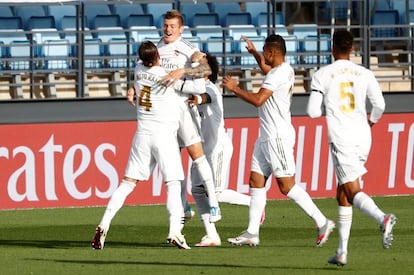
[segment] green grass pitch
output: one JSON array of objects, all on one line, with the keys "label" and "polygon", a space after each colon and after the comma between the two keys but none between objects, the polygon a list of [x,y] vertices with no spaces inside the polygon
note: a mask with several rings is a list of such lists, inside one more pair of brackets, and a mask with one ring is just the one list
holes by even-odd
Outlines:
[{"label": "green grass pitch", "polygon": [[[104,211],[104,207],[0,211],[0,274],[118,274],[257,274],[414,274],[414,196],[401,196],[399,197],[375,197],[374,199],[383,211],[396,213],[398,220],[393,232],[395,238],[392,249],[383,250],[378,225],[371,219],[355,209],[349,249],[348,264],[342,268],[327,264],[327,258],[335,253],[338,242],[338,234],[336,229],[332,234],[327,244],[322,248],[313,247],[316,236],[315,224],[293,202],[286,200],[268,201],[266,209],[266,219],[261,229],[261,244],[256,247],[241,247],[229,245],[225,240],[229,237],[234,237],[247,227],[249,208],[235,205],[221,204],[223,219],[216,224],[222,239],[222,246],[203,248],[194,247],[190,250],[180,250],[165,243],[168,227],[168,219],[165,205],[143,206],[124,206],[113,220],[111,229],[108,235],[104,251],[95,251],[89,246],[94,230]],[[185,226],[184,233],[190,246],[199,241],[205,233],[197,216]],[[314,201],[327,216],[337,221],[337,207],[335,199],[318,199]]]}]

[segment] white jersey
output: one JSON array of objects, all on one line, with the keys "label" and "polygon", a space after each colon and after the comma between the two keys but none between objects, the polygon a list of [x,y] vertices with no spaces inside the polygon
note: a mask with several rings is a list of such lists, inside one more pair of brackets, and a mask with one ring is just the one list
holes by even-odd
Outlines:
[{"label": "white jersey", "polygon": [[368,97],[373,107],[373,111],[371,115],[372,122],[376,122],[381,116],[385,108],[385,104],[380,86],[373,73],[369,70],[348,60],[338,60],[333,63],[322,68],[313,75],[312,82],[312,92],[320,92],[324,97],[324,102],[328,127],[328,133],[330,142],[334,142],[340,144],[359,144],[362,138],[370,138],[370,128],[368,123],[366,107],[366,98]]},{"label": "white jersey", "polygon": [[166,72],[161,66],[154,66],[150,68],[146,67],[141,63],[138,63],[135,69],[135,87],[137,94],[137,119],[139,124],[138,131],[142,133],[150,133],[171,130],[176,131],[178,128],[179,113],[178,102],[179,98],[172,87],[165,86],[162,79],[166,74]]},{"label": "white jersey", "polygon": [[202,136],[204,140],[203,144],[203,148],[206,155],[208,157],[214,152],[215,148],[224,144],[229,144],[228,140],[231,140],[225,130],[224,124],[223,103],[222,94],[214,83],[207,81],[206,84],[206,91],[211,99],[211,103],[199,105],[197,105],[200,114],[201,120],[201,130]]},{"label": "white jersey", "polygon": [[267,74],[261,86],[261,87],[272,91],[272,96],[258,109],[260,122],[260,132],[259,139],[263,141],[277,138],[295,140],[295,130],[291,122],[291,114],[290,109],[294,83],[294,69],[287,63],[282,63],[281,65],[270,70]]},{"label": "white jersey", "polygon": [[179,69],[191,66],[191,55],[195,52],[200,50],[190,42],[181,37],[175,41],[171,43],[166,44],[163,39],[158,43],[157,47],[160,55],[161,61],[161,66],[168,72]]}]

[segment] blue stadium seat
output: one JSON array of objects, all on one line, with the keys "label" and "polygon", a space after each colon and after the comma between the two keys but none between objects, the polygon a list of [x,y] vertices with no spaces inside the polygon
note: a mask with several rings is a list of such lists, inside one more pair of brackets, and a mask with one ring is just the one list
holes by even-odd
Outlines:
[{"label": "blue stadium seat", "polygon": [[192,21],[192,18],[194,14],[201,13],[209,13],[210,11],[209,7],[208,7],[207,3],[201,3],[203,2],[197,3],[199,2],[193,3],[183,2],[185,3],[181,3],[180,10],[185,19],[185,25],[189,25]]},{"label": "blue stadium seat", "polygon": [[56,29],[56,27],[55,20],[53,16],[31,16],[28,20],[27,24],[27,28],[28,30],[39,29],[52,29],[52,28]]},{"label": "blue stadium seat", "polygon": [[20,17],[0,17],[0,30],[8,30],[19,29],[23,30],[22,21]]},{"label": "blue stadium seat", "polygon": [[208,38],[208,40],[204,45],[205,52],[207,52],[216,56],[219,63],[222,66],[226,65],[227,66],[233,65],[234,61],[233,63],[234,56],[232,56],[233,46],[233,40],[232,38],[228,36],[223,39],[223,36],[212,36]]},{"label": "blue stadium seat", "polygon": [[[256,21],[253,20],[253,24],[259,27],[263,30],[266,30],[267,26],[273,26],[273,18],[270,16],[269,18],[270,22],[268,22],[268,17],[267,13],[260,13],[257,17]],[[274,21],[275,19],[275,25],[285,25],[285,21],[284,18],[283,13],[278,11],[278,12],[275,13]]]},{"label": "blue stadium seat", "polygon": [[[303,42],[303,47],[301,51],[303,55],[303,62],[306,64],[314,64],[312,65],[320,64],[322,65],[331,63],[331,50],[330,35],[325,34],[321,34],[320,37],[313,35],[306,36]],[[319,43],[319,49],[317,48]]]},{"label": "blue stadium seat", "polygon": [[126,39],[126,35],[124,29],[121,27],[101,27],[96,30],[96,38],[98,38],[104,43],[108,43],[109,40],[113,38],[124,39]]},{"label": "blue stadium seat", "polygon": [[92,29],[106,28],[109,27],[121,27],[121,23],[120,16],[116,14],[107,14],[105,15],[101,14],[97,14],[93,20],[93,25]]},{"label": "blue stadium seat", "polygon": [[250,13],[253,21],[253,24],[256,24],[258,19],[259,14],[267,14],[267,2],[265,1],[261,1],[263,2],[245,2],[245,11]]},{"label": "blue stadium seat", "polygon": [[296,36],[298,40],[299,44],[299,49],[303,49],[303,44],[306,36],[317,36],[318,34],[318,26],[315,24],[295,24],[293,25],[292,26],[292,34]]},{"label": "blue stadium seat", "polygon": [[228,12],[226,16],[223,23],[224,23],[223,26],[236,25],[252,25],[252,21],[250,13],[246,12]]},{"label": "blue stadium seat", "polygon": [[[234,43],[233,50],[236,53],[240,53],[242,46],[245,42],[241,39],[241,36],[252,37],[256,38],[258,35],[254,25],[250,24],[251,25],[229,25],[228,35],[233,38]],[[259,49],[261,48],[256,48]]]},{"label": "blue stadium seat", "polygon": [[76,7],[73,5],[50,5],[48,8],[48,15],[53,16],[56,24],[56,28],[58,29],[62,29],[62,19],[66,16],[71,16],[75,17],[76,15]]},{"label": "blue stadium seat", "polygon": [[92,5],[85,3],[85,15],[88,20],[87,22],[88,22],[87,26],[89,29],[93,29],[94,27],[94,21],[96,16],[99,15],[111,15],[111,11],[108,5]]},{"label": "blue stadium seat", "polygon": [[84,68],[90,70],[103,68],[103,55],[104,51],[103,47],[102,42],[99,38],[94,38],[90,39],[85,39],[84,56]]},{"label": "blue stadium seat", "polygon": [[282,36],[285,40],[286,46],[286,54],[285,61],[290,64],[293,65],[295,65],[299,63],[299,59],[298,55],[299,49],[299,45],[298,38],[294,35],[284,35]]},{"label": "blue stadium seat", "polygon": [[[9,56],[10,54],[9,68],[12,70],[19,70],[26,71],[31,69],[30,66],[31,46],[31,42],[28,40],[14,40],[16,41],[12,41],[9,45]],[[34,51],[33,56],[36,57],[36,53]]]},{"label": "blue stadium seat", "polygon": [[[212,12],[218,13],[219,17],[220,23],[222,26],[226,26],[226,18],[228,13],[230,12],[237,13],[242,12],[240,6],[238,2],[216,2],[212,4]],[[247,24],[252,24],[250,23],[244,23]]]},{"label": "blue stadium seat", "polygon": [[33,16],[45,16],[47,15],[45,7],[40,5],[27,5],[21,6],[19,5],[14,8],[15,10],[15,16],[17,16],[21,18],[23,24],[23,28],[27,30],[31,30],[28,24],[29,22],[29,18]]},{"label": "blue stadium seat", "polygon": [[200,25],[202,26],[198,26],[195,31],[195,36],[199,37],[203,45],[203,51],[207,51],[206,47],[205,46],[208,41],[210,37],[223,37],[223,31],[221,25]]},{"label": "blue stadium seat", "polygon": [[130,36],[133,40],[135,44],[135,47],[138,48],[140,43],[145,40],[153,41],[156,45],[161,38],[161,36],[156,26],[132,26],[130,30]]},{"label": "blue stadium seat", "polygon": [[13,17],[14,15],[14,14],[11,7],[9,6],[0,6],[0,15],[3,17]]},{"label": "blue stadium seat", "polygon": [[217,13],[195,13],[192,18],[192,22],[190,22],[190,26],[195,27],[203,25],[220,25],[219,17]]},{"label": "blue stadium seat", "polygon": [[132,14],[130,15],[129,15],[125,22],[124,28],[129,29],[134,26],[154,26],[154,20],[152,14]]},{"label": "blue stadium seat", "polygon": [[62,39],[57,40],[48,40],[43,42],[42,49],[42,53],[41,55],[44,59],[44,69],[49,70],[68,70],[70,67],[70,44],[68,40]]},{"label": "blue stadium seat", "polygon": [[[106,47],[105,54],[108,60],[108,66],[111,68],[128,68],[128,40],[125,38],[112,38],[108,41],[108,45]],[[133,49],[132,44],[130,42],[129,54],[132,58],[136,54]],[[135,61],[131,58],[130,66],[132,67],[134,65]]]},{"label": "blue stadium seat", "polygon": [[399,24],[399,15],[397,10],[377,10],[371,18],[372,30],[372,37],[398,37],[400,34],[400,29],[397,25]]},{"label": "blue stadium seat", "polygon": [[144,9],[146,14],[152,14],[154,19],[154,25],[158,27],[158,28],[162,28],[163,24],[163,16],[166,12],[167,11],[172,9],[174,4],[170,3],[148,3],[145,9]]},{"label": "blue stadium seat", "polygon": [[129,4],[122,4],[118,3],[110,6],[112,13],[120,16],[122,26],[126,27],[128,18],[131,15],[140,15],[144,14],[144,10],[142,5],[140,4],[132,4],[132,2]]}]

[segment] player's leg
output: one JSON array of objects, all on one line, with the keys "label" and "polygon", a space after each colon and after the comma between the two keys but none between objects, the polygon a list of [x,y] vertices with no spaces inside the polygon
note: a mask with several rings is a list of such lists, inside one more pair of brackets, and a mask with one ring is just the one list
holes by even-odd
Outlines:
[{"label": "player's leg", "polygon": [[337,250],[335,255],[334,255],[328,259],[328,263],[334,264],[342,266],[347,263],[348,245],[349,241],[352,222],[353,211],[352,204],[349,203],[343,190],[343,185],[339,185],[337,188],[337,193],[336,197],[338,202],[338,228],[339,242]]},{"label": "player's leg", "polygon": [[96,228],[95,234],[91,242],[92,247],[95,249],[103,249],[106,237],[109,230],[110,224],[113,218],[119,210],[124,204],[125,200],[128,196],[134,189],[136,185],[135,180],[129,179],[131,178],[124,177],[120,184],[111,197],[109,201],[103,216],[99,224]]},{"label": "player's leg", "polygon": [[227,187],[228,176],[228,172],[230,168],[232,154],[233,152],[233,147],[229,138],[221,147],[213,151],[209,157],[209,162],[213,171],[213,174],[217,199],[219,203],[223,202],[233,204],[249,206],[250,204],[250,196],[245,194],[240,193]]},{"label": "player's leg", "polygon": [[267,158],[271,160],[272,171],[276,178],[280,191],[290,199],[294,201],[306,214],[314,220],[318,229],[317,235],[316,246],[322,246],[328,239],[329,235],[333,230],[335,226],[334,222],[326,218],[319,209],[305,190],[296,184],[294,176],[295,172],[295,165],[293,147],[292,141],[281,139],[275,139],[268,142],[267,145],[266,151],[268,155]]}]

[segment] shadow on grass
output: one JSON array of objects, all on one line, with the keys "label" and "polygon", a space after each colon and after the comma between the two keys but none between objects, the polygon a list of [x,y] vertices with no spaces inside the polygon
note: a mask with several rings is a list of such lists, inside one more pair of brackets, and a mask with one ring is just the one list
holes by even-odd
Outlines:
[{"label": "shadow on grass", "polygon": [[[338,267],[334,266],[309,267],[299,266],[290,266],[281,264],[277,265],[258,265],[256,264],[252,265],[244,264],[246,265],[238,264],[227,264],[219,263],[221,264],[194,262],[189,263],[187,262],[178,263],[180,262],[172,262],[150,261],[125,261],[103,260],[102,261],[96,260],[76,260],[48,259],[32,258],[28,258],[25,260],[33,261],[37,261],[59,263],[71,264],[94,265],[132,265],[165,266],[169,267],[173,266],[178,267],[191,267],[214,268],[242,268],[259,270],[262,269],[263,271],[268,270],[280,269],[281,270],[322,270],[326,271],[331,270],[338,270]],[[353,270],[346,270],[350,272]]]}]

